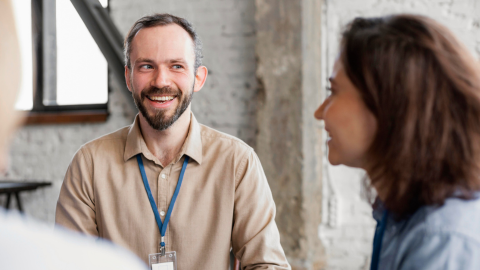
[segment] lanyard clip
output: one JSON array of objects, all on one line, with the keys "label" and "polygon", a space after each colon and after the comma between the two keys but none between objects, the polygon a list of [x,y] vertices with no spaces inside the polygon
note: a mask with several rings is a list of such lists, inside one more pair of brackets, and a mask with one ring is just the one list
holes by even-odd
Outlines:
[{"label": "lanyard clip", "polygon": [[164,238],[162,235],[161,240],[161,241],[159,245],[160,251],[160,256],[165,256],[165,245]]}]

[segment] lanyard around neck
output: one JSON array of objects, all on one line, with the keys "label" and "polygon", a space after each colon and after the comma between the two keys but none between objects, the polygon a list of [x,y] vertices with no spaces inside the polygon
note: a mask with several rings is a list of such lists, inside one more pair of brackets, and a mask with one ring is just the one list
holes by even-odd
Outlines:
[{"label": "lanyard around neck", "polygon": [[377,225],[374,237],[374,242],[372,255],[371,264],[370,270],[377,270],[379,266],[380,256],[383,239],[383,237],[385,230],[388,218],[388,212],[389,211],[385,210],[384,211],[381,221],[377,223]]},{"label": "lanyard around neck", "polygon": [[185,158],[181,171],[177,184],[174,194],[172,198],[165,218],[164,223],[162,223],[156,204],[151,192],[147,177],[145,171],[142,159],[141,154],[137,154],[137,160],[145,188],[156,220],[161,236],[161,244],[160,242],[161,247],[165,247],[164,238],[165,234],[173,209],[176,200],[181,186],[186,168],[188,164],[189,158],[187,155]]}]

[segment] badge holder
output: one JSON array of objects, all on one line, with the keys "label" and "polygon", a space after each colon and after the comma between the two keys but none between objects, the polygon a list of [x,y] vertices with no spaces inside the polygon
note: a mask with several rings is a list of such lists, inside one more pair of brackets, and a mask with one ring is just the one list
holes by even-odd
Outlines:
[{"label": "badge holder", "polygon": [[177,270],[176,254],[175,250],[171,252],[166,252],[161,253],[151,254],[149,256],[149,265],[151,270]]}]

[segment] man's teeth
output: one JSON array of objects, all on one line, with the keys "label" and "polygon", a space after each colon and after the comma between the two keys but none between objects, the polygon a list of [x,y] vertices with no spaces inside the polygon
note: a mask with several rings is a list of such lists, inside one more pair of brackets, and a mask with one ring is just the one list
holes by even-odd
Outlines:
[{"label": "man's teeth", "polygon": [[155,97],[150,97],[151,100],[160,101],[169,101],[175,98],[173,97],[175,96],[163,96],[157,97],[153,96]]}]

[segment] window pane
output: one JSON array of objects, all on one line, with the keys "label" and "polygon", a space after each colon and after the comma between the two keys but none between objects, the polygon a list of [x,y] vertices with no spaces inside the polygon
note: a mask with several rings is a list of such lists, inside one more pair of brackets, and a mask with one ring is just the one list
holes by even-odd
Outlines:
[{"label": "window pane", "polygon": [[106,60],[93,39],[71,2],[64,0],[56,0],[56,27],[57,49],[57,105],[87,104],[103,104],[107,102],[108,98],[108,72]]},{"label": "window pane", "polygon": [[108,0],[100,0],[101,5],[105,8],[109,7],[108,6]]},{"label": "window pane", "polygon": [[22,77],[19,95],[16,103],[15,108],[19,110],[31,110],[33,106],[33,70],[32,47],[32,30],[31,0],[16,0],[12,1],[18,36],[20,48],[22,71]]}]

